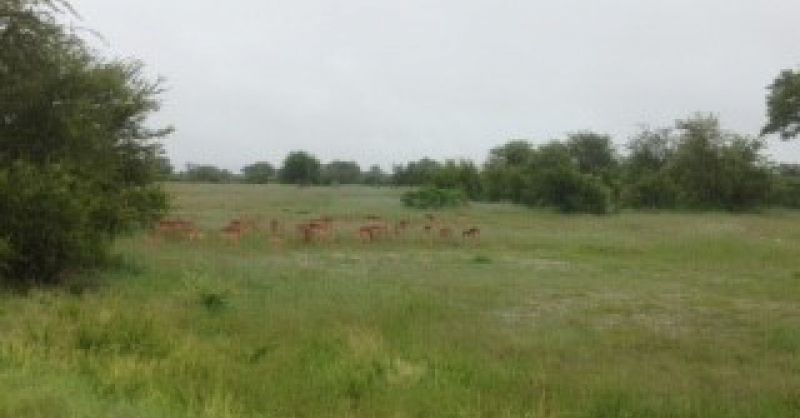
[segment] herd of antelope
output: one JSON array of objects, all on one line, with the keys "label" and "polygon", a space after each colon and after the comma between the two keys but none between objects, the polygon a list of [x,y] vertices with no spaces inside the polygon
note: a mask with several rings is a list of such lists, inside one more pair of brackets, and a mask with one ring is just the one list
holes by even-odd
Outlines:
[{"label": "herd of antelope", "polygon": [[[377,215],[368,215],[361,219],[336,222],[333,217],[325,216],[296,224],[294,230],[294,240],[306,244],[333,242],[339,238],[338,231],[355,227],[355,238],[365,245],[409,235],[416,226],[407,218],[392,222]],[[292,234],[288,234],[285,223],[277,219],[269,220],[268,227],[251,218],[242,218],[232,220],[218,231],[218,237],[237,246],[244,236],[266,232],[272,244],[278,246],[293,238]],[[203,240],[207,234],[192,221],[180,219],[171,219],[158,222],[150,235],[155,239],[168,238],[186,239],[190,241]],[[456,237],[457,228],[440,220],[434,214],[427,214],[421,224],[416,225],[421,233],[430,240],[453,241]],[[479,243],[481,231],[476,225],[461,229],[461,238],[464,242]]]}]

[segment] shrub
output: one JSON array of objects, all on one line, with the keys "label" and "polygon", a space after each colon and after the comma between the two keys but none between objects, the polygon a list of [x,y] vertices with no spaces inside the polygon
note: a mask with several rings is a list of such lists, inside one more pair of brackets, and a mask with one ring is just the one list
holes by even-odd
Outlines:
[{"label": "shrub", "polygon": [[3,266],[2,275],[4,279],[18,283],[50,283],[58,281],[60,274],[68,269],[89,266],[105,258],[109,235],[93,221],[91,208],[95,206],[94,197],[77,179],[58,167],[36,167],[22,163],[17,163],[10,168],[0,172],[0,228],[0,232],[5,238],[5,248],[0,248],[0,260]]},{"label": "shrub", "polygon": [[623,192],[623,199],[625,204],[631,207],[636,208],[659,209],[672,208],[676,207],[678,190],[669,177],[662,173],[655,172],[655,173],[642,174],[638,179],[632,181]]},{"label": "shrub", "polygon": [[421,189],[404,193],[402,197],[402,201],[406,206],[419,209],[435,209],[449,207],[463,206],[467,204],[467,198],[464,192],[458,189],[443,189],[431,187],[427,187]]}]

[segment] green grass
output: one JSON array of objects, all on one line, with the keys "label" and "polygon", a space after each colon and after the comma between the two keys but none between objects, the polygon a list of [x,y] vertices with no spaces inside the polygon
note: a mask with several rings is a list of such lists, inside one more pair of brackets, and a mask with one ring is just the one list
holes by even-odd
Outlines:
[{"label": "green grass", "polygon": [[[430,241],[421,230],[424,212],[402,208],[399,190],[354,187],[326,188],[226,185],[170,185],[179,215],[193,219],[208,232],[204,242],[153,242],[145,233],[118,242],[119,263],[112,270],[88,275],[62,289],[35,290],[25,295],[0,294],[0,417],[361,417],[800,417],[800,212],[741,215],[628,213],[614,216],[565,216],[506,205],[476,205],[436,213],[442,222],[457,228],[478,225],[482,230],[480,243]],[[279,217],[291,233],[295,222],[325,214],[337,218],[337,242],[306,246],[292,238],[276,248],[264,234],[247,237],[237,248],[217,238],[214,232],[235,216],[250,216],[264,223]],[[405,237],[371,245],[361,244],[354,235],[355,227],[366,214],[413,221]]]}]

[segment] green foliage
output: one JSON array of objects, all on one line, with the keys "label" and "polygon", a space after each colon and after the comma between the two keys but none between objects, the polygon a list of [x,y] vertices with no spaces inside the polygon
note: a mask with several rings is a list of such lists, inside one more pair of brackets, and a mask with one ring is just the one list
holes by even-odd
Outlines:
[{"label": "green foliage", "polygon": [[467,205],[467,197],[461,189],[441,189],[433,187],[425,187],[418,190],[405,192],[401,198],[403,203],[408,207],[420,209],[439,209],[449,207],[455,207]]},{"label": "green foliage", "polygon": [[622,196],[623,204],[626,206],[639,209],[653,209],[674,208],[677,203],[678,188],[667,174],[661,171],[656,171],[652,172],[643,172],[640,177],[632,178],[630,183],[627,184]]},{"label": "green foliage", "polygon": [[569,135],[566,144],[570,154],[576,161],[580,172],[593,175],[600,176],[612,175],[612,171],[617,167],[617,160],[613,144],[609,136],[586,131]]},{"label": "green foliage", "polygon": [[0,171],[0,226],[7,245],[2,276],[7,280],[22,283],[50,283],[58,281],[61,273],[70,268],[84,267],[102,260],[106,253],[109,236],[104,226],[94,218],[103,201],[95,198],[77,178],[66,170],[55,166],[35,167],[25,162],[17,162],[11,167]]},{"label": "green foliage", "polygon": [[776,170],[775,177],[770,198],[770,204],[793,208],[800,208],[800,166],[791,164],[786,164],[779,166]]},{"label": "green foliage", "polygon": [[467,197],[474,200],[482,197],[482,185],[480,173],[478,169],[471,161],[461,160],[457,162],[452,160],[448,160],[432,175],[432,183],[436,188],[443,189],[461,189]]},{"label": "green foliage", "polygon": [[222,169],[212,165],[198,165],[189,163],[191,164],[187,164],[185,172],[181,176],[183,180],[191,182],[202,183],[229,183],[234,181],[234,175],[228,169]]},{"label": "green foliage", "polygon": [[768,120],[766,126],[762,129],[762,134],[771,134],[775,133],[779,134],[782,139],[789,139],[800,135],[800,71],[784,70],[780,74],[768,88],[769,92],[767,98]]},{"label": "green foliage", "polygon": [[377,165],[373,165],[363,174],[362,179],[363,184],[367,185],[376,186],[382,185],[390,183],[391,179],[389,175],[381,169],[381,167]]},{"label": "green foliage", "polygon": [[670,160],[667,169],[678,189],[680,206],[702,209],[726,209],[737,210],[754,208],[766,202],[771,187],[771,179],[765,163],[761,161],[759,154],[763,144],[758,140],[724,132],[720,129],[718,120],[712,116],[701,115],[677,123],[678,135],[674,154]]},{"label": "green foliage", "polygon": [[256,184],[267,184],[272,181],[276,174],[275,168],[269,162],[258,162],[245,166],[242,170],[245,183]]},{"label": "green foliage", "polygon": [[145,123],[147,116],[159,108],[157,97],[161,90],[159,83],[144,78],[142,64],[136,61],[107,60],[94,53],[74,31],[66,29],[61,22],[63,13],[71,10],[65,1],[18,0],[0,2],[0,162],[3,181],[0,234],[7,242],[10,261],[6,265],[6,279],[23,282],[54,282],[67,271],[91,264],[103,257],[112,238],[157,218],[166,209],[166,196],[153,182],[159,178],[162,149],[154,140],[169,133],[171,129],[149,129]]},{"label": "green foliage", "polygon": [[348,161],[340,161],[336,160],[325,165],[322,169],[322,182],[325,184],[357,184],[361,182],[361,178],[362,176],[360,167],[356,162]]},{"label": "green foliage", "polygon": [[440,163],[432,159],[426,157],[416,161],[410,162],[405,165],[397,165],[393,167],[392,181],[394,185],[403,186],[409,186],[432,185],[435,176],[441,167]]},{"label": "green foliage", "polygon": [[321,165],[319,160],[309,153],[302,151],[297,151],[291,153],[287,156],[279,173],[280,180],[284,183],[289,184],[307,185],[320,183],[321,177]]}]

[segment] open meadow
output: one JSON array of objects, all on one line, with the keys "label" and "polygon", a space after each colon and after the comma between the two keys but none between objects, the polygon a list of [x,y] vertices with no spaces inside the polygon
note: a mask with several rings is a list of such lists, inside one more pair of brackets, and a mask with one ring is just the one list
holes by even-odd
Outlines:
[{"label": "open meadow", "polygon": [[[684,213],[625,213],[611,216],[563,215],[504,204],[481,204],[435,212],[434,231],[425,233],[426,212],[402,207],[399,190],[388,188],[169,184],[175,207],[172,216],[193,221],[203,231],[203,240],[158,239],[144,232],[117,242],[114,268],[75,279],[62,288],[0,293],[0,417],[655,417],[800,417],[800,212],[772,211],[759,214]],[[297,234],[295,224],[324,216],[332,217],[332,236],[306,244]],[[257,229],[242,236],[238,245],[221,237],[219,231],[233,218],[251,219]],[[389,221],[389,233],[367,243],[356,233],[370,215]],[[480,227],[480,238],[463,239],[460,231]],[[279,219],[283,238],[271,236],[269,223]],[[394,224],[408,219],[408,228],[395,235]],[[453,237],[441,239],[438,229],[452,227]]]}]

